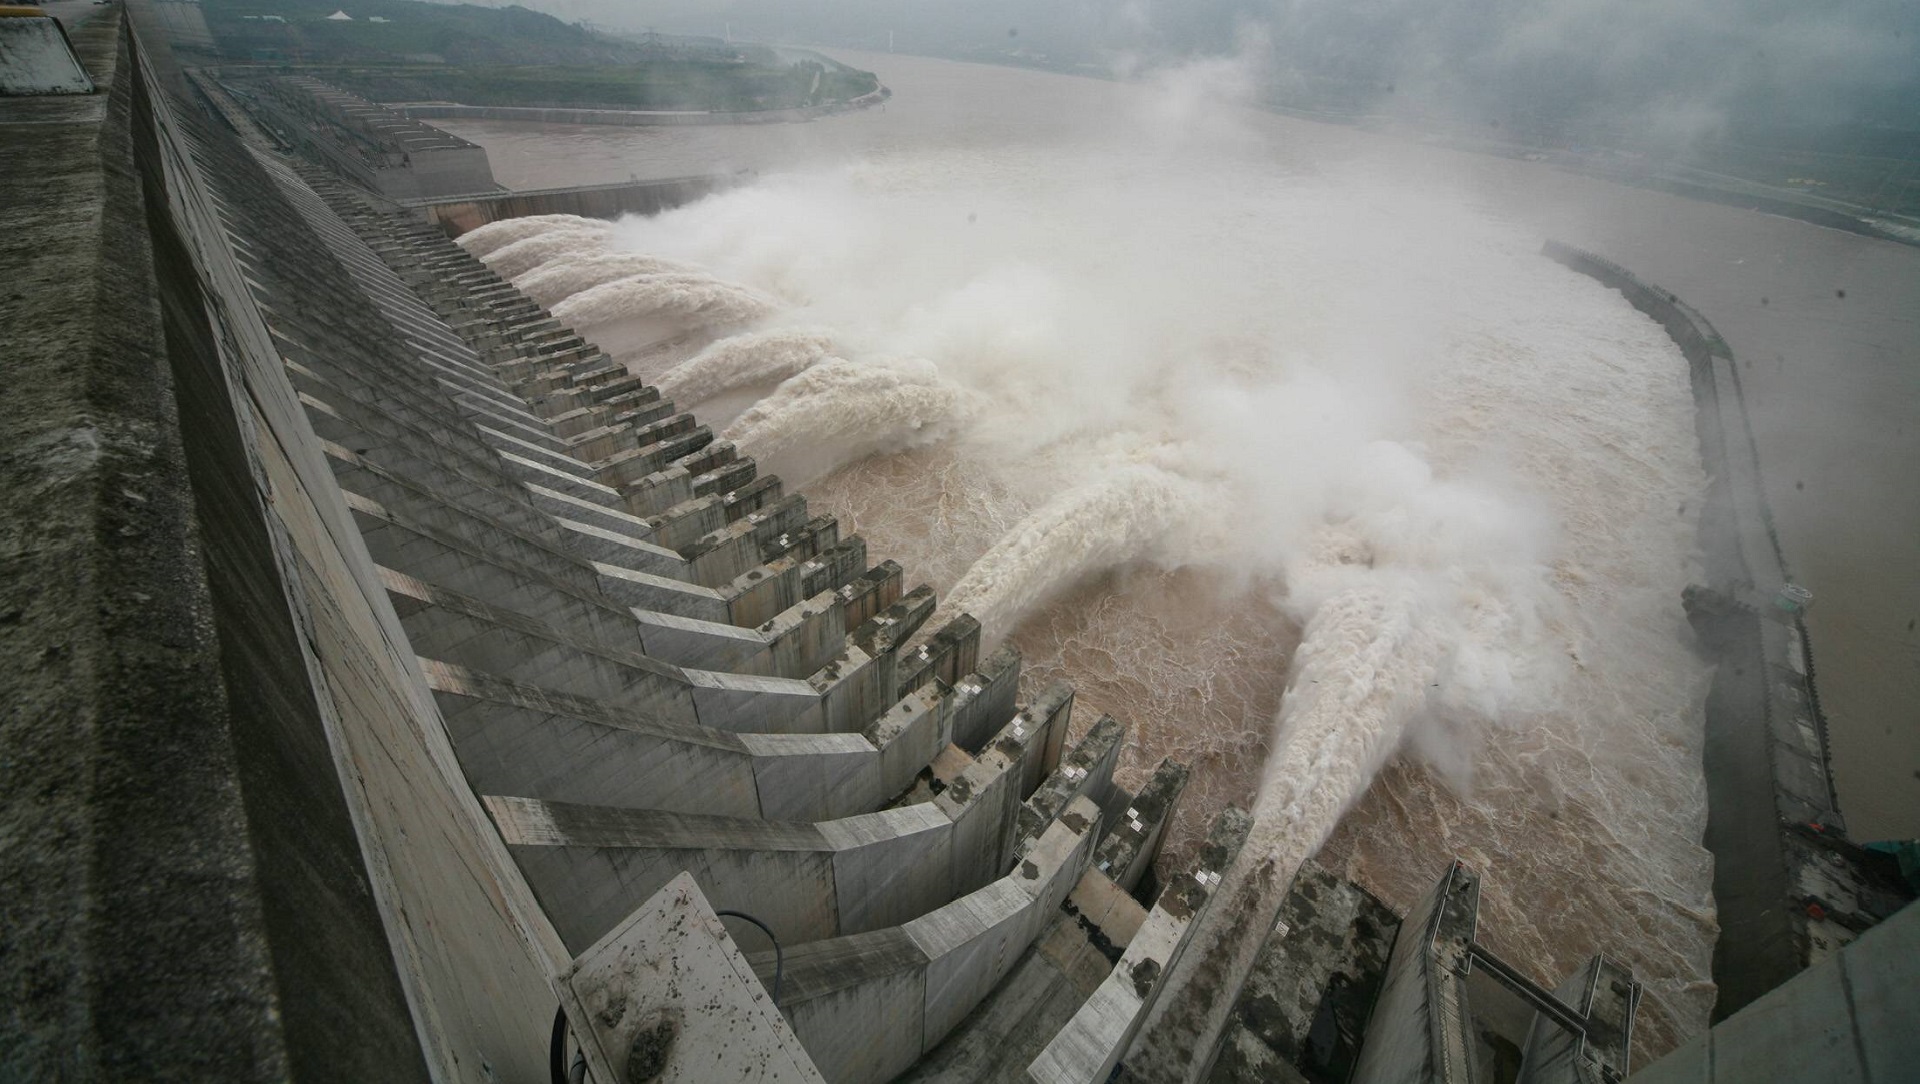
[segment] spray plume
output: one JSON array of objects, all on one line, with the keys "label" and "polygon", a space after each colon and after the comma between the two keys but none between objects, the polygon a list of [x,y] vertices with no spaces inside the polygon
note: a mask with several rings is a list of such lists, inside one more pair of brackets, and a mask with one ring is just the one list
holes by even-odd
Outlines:
[{"label": "spray plume", "polygon": [[744,333],[720,340],[661,375],[656,382],[663,395],[690,407],[724,392],[782,381],[801,372],[826,357],[834,347],[831,335],[821,330],[779,329]]},{"label": "spray plume", "polygon": [[557,230],[605,230],[608,224],[603,221],[565,214],[555,214],[504,219],[477,227],[461,235],[456,242],[473,256],[483,259],[501,248],[519,241]]},{"label": "spray plume", "polygon": [[771,395],[742,414],[725,434],[758,459],[776,464],[781,473],[802,482],[864,455],[907,448],[943,439],[977,407],[971,396],[941,376],[930,362],[905,360],[886,363],[863,363],[828,357],[781,384]]},{"label": "spray plume", "polygon": [[605,252],[586,255],[577,255],[539,267],[516,278],[513,285],[543,306],[549,307],[575,294],[620,279],[647,274],[697,274],[700,269],[676,262],[630,253]]},{"label": "spray plume", "polygon": [[663,318],[702,327],[738,325],[769,316],[780,308],[778,302],[755,290],[701,274],[640,274],[607,282],[568,297],[550,309],[555,317],[583,331],[624,320]]},{"label": "spray plume", "polygon": [[566,260],[598,251],[605,243],[605,229],[561,228],[546,231],[500,247],[482,259],[493,271],[505,278],[514,279],[554,262]]}]

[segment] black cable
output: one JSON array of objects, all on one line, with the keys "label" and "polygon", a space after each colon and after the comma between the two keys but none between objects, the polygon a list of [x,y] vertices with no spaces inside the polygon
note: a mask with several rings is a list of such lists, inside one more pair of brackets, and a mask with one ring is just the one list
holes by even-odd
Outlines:
[{"label": "black cable", "polygon": [[766,934],[773,945],[776,956],[776,972],[772,992],[774,1008],[779,1012],[781,987],[783,975],[783,952],[777,938],[766,924],[754,916],[735,910],[716,910],[715,915],[721,917],[734,917],[750,922]]},{"label": "black cable", "polygon": [[551,1084],[569,1084],[564,1055],[567,1030],[567,1024],[564,1005],[556,1009],[550,1044],[550,1076]]}]

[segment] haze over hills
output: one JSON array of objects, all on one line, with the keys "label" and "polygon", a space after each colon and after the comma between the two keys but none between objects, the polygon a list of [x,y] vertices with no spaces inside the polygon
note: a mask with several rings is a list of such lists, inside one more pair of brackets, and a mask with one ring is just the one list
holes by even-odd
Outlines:
[{"label": "haze over hills", "polygon": [[290,65],[380,101],[448,100],[465,104],[655,110],[745,111],[792,108],[848,101],[879,88],[874,76],[814,54],[797,54],[714,38],[608,34],[522,7],[423,3],[418,0],[368,0],[341,5],[340,0],[206,0],[201,7],[222,56],[267,65]]},{"label": "haze over hills", "polygon": [[1894,211],[1920,211],[1920,4],[1859,0],[1816,7],[1777,0],[1701,0],[1655,5],[1608,0],[1476,0],[1440,6],[1418,0],[1091,0],[1038,4],[1004,0],[679,0],[533,0],[539,9],[604,26],[933,55],[1123,77],[1140,69],[1197,57],[1233,57],[1236,77],[1263,104],[1348,119],[1401,123],[1498,142],[1581,151],[1604,149],[1677,160]]}]

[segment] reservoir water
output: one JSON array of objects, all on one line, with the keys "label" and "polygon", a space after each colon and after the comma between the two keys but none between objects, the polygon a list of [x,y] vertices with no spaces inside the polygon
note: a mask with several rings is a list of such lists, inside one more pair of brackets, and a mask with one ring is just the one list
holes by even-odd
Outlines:
[{"label": "reservoir water", "polygon": [[1227,800],[1263,810],[1258,845],[1293,861],[1312,853],[1405,908],[1455,854],[1485,871],[1485,939],[1552,981],[1600,948],[1628,956],[1648,986],[1639,1053],[1654,1056],[1706,1022],[1713,923],[1699,748],[1706,669],[1691,655],[1678,593],[1695,573],[1695,516],[1703,486],[1682,359],[1662,332],[1617,296],[1537,255],[1545,235],[1599,250],[1703,308],[1741,356],[1788,558],[1818,597],[1812,623],[1844,806],[1860,839],[1920,829],[1920,740],[1909,723],[1920,700],[1920,504],[1899,465],[1918,462],[1920,252],[1555,171],[1222,106],[1230,68],[1201,66],[1137,86],[896,56],[849,56],[897,91],[887,108],[794,126],[638,129],[443,122],[487,148],[500,180],[521,189],[746,168],[758,174],[739,188],[647,221],[507,223],[472,238],[502,272],[866,537],[875,558],[889,557],[1023,650],[1030,688],[1060,676],[1077,685],[1079,729],[1108,711],[1131,727],[1123,774],[1136,781],[1166,754],[1195,763],[1176,853]]}]

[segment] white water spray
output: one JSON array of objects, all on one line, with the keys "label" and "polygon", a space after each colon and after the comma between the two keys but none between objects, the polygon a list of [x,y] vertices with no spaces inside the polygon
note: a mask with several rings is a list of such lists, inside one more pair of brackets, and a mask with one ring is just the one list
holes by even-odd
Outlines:
[{"label": "white water spray", "polygon": [[[777,178],[614,229],[607,249],[712,269],[701,286],[747,293],[750,306],[664,305],[642,272],[605,282],[582,253],[535,273],[556,294],[575,265],[583,285],[553,308],[585,332],[660,317],[659,333],[707,328],[677,355],[645,361],[682,402],[758,393],[727,434],[795,485],[832,470],[822,487],[883,554],[933,576],[946,611],[965,609],[1027,652],[1029,672],[1103,690],[1097,706],[1139,726],[1121,775],[1130,783],[1167,752],[1199,761],[1193,794],[1248,802],[1209,778],[1244,778],[1244,761],[1270,747],[1253,850],[1288,874],[1342,821],[1396,814],[1389,832],[1337,844],[1350,868],[1402,905],[1430,878],[1423,854],[1494,856],[1485,902],[1542,961],[1571,946],[1671,946],[1642,956],[1653,1026],[1700,1014],[1708,876],[1698,845],[1698,668],[1680,648],[1691,522],[1700,486],[1682,361],[1660,333],[1613,295],[1540,261],[1536,239],[1444,195],[1382,182],[1378,171],[1289,173],[1239,135],[1227,155],[1183,141],[1182,155],[1059,146],[895,155],[845,173]],[[1588,864],[1596,834],[1635,839],[1609,858],[1617,894],[1592,898],[1549,938],[1513,899],[1569,891],[1562,871]],[[1214,634],[1258,620],[1287,625],[1248,652]],[[1365,797],[1382,764],[1411,746],[1423,765],[1389,771],[1394,793]],[[1197,570],[1174,598],[1126,594]],[[1212,808],[1191,808],[1175,844],[1201,833]],[[1422,818],[1407,789],[1448,807],[1447,818]],[[1097,606],[1097,619],[1073,621],[1068,606]],[[1151,632],[1152,652],[1125,637]]]},{"label": "white water spray", "polygon": [[555,317],[582,331],[621,321],[656,319],[705,327],[739,325],[771,315],[781,307],[776,301],[758,291],[704,275],[668,274],[641,274],[607,282],[571,296],[550,308]]},{"label": "white water spray", "polygon": [[605,230],[608,224],[604,221],[563,214],[555,214],[504,219],[477,227],[463,234],[457,239],[457,243],[472,255],[483,260],[500,249],[516,242],[554,231]]},{"label": "white water spray", "polygon": [[967,392],[942,378],[931,362],[908,360],[872,364],[827,357],[779,386],[771,395],[744,413],[725,433],[755,457],[778,467],[782,474],[800,483],[861,456],[924,445],[947,437],[979,406]]},{"label": "white water spray", "polygon": [[601,252],[577,255],[539,267],[516,278],[513,285],[542,306],[551,306],[573,295],[594,287],[629,277],[652,274],[698,274],[701,269],[672,261],[628,253]]},{"label": "white water spray", "polygon": [[834,345],[831,334],[822,330],[776,329],[738,334],[718,342],[662,374],[656,382],[662,395],[690,407],[729,391],[776,383],[798,374],[828,356]]},{"label": "white water spray", "polygon": [[943,611],[975,615],[989,640],[1003,637],[1031,612],[1083,577],[1141,557],[1161,541],[1190,507],[1192,485],[1150,464],[1130,464],[1104,477],[1065,492],[1023,519],[980,557],[942,601]]},{"label": "white water spray", "polygon": [[493,251],[483,259],[493,271],[505,278],[514,279],[554,262],[597,251],[604,244],[605,228],[597,229],[568,227],[550,230],[506,245]]}]

